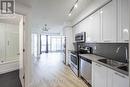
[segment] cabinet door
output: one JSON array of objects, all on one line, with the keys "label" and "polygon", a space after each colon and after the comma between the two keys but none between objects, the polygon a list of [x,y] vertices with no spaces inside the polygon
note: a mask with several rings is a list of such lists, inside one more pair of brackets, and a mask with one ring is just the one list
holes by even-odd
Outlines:
[{"label": "cabinet door", "polygon": [[6,61],[8,61],[19,60],[18,56],[19,50],[19,33],[18,32],[19,30],[17,25],[10,24],[6,24],[6,38],[5,36],[6,40],[5,38],[6,46]]},{"label": "cabinet door", "polygon": [[103,42],[116,42],[117,40],[117,15],[116,4],[116,0],[112,0],[110,3],[103,7],[101,13],[100,11],[101,15],[102,23],[101,22],[102,28],[102,38]]},{"label": "cabinet door", "polygon": [[[9,61],[18,60],[19,46],[19,37],[17,33],[7,32],[6,33],[6,61]],[[12,52],[12,50],[13,50],[13,51]]]},{"label": "cabinet door", "polygon": [[99,35],[101,35],[100,31],[101,33],[100,26],[100,14],[98,10],[97,12],[92,15],[88,18],[89,22],[89,26],[88,24],[89,28],[88,26],[89,30],[88,28],[89,31],[86,33],[88,33],[88,37],[86,38],[89,38],[90,42],[100,42],[101,40],[101,36]]},{"label": "cabinet door", "polygon": [[119,19],[118,23],[118,27],[119,31],[118,33],[119,37],[118,35],[118,41],[121,42],[128,42],[129,40],[129,11],[128,0],[118,0],[118,9],[119,7],[118,12],[118,19]]},{"label": "cabinet door", "polygon": [[112,82],[112,87],[129,87],[129,80],[128,76],[126,76],[122,74],[115,71],[113,71]]},{"label": "cabinet door", "polygon": [[99,64],[93,62],[92,65],[92,87],[107,87],[107,68]]}]

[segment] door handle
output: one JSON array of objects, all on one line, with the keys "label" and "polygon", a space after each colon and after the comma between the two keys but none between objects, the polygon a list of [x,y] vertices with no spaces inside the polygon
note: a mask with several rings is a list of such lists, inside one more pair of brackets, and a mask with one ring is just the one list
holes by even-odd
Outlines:
[{"label": "door handle", "polygon": [[129,40],[124,40],[125,42],[129,42]]},{"label": "door handle", "polygon": [[17,53],[17,55],[20,55],[20,53]]}]

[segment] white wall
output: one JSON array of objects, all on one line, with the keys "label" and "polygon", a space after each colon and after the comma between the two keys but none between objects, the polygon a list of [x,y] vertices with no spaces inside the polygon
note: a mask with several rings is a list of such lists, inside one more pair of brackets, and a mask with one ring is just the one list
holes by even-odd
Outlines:
[{"label": "white wall", "polygon": [[[129,71],[130,69],[130,44],[129,45]],[[130,28],[130,16],[129,18],[129,30]],[[129,84],[130,82],[130,70],[129,72]],[[130,0],[128,0],[129,5],[129,9],[130,7]],[[129,39],[130,37],[130,30],[129,32]],[[130,9],[129,10],[129,15],[130,13]],[[130,41],[128,42],[130,43]]]},{"label": "white wall", "polygon": [[72,49],[73,51],[73,36],[71,24],[70,22],[66,22],[66,24],[65,22],[63,26],[65,27],[63,27],[64,35],[66,38],[66,59],[65,57],[66,61],[66,65],[70,64],[69,63],[69,59],[70,57],[69,53]]},{"label": "white wall", "polygon": [[23,15],[25,20],[24,21],[24,33],[25,31],[24,36],[24,41],[25,39],[24,46],[25,50],[24,57],[24,65],[26,65],[25,70],[25,87],[30,87],[32,74],[32,64],[31,49],[31,9],[30,5],[29,7],[24,5],[24,4],[16,2],[16,4],[15,9],[17,14]]}]

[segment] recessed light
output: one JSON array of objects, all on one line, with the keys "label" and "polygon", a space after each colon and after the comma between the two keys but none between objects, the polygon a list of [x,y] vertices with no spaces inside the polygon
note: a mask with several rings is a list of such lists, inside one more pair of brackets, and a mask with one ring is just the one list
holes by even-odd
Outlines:
[{"label": "recessed light", "polygon": [[128,29],[123,29],[123,33],[124,32],[128,33],[129,32]]},{"label": "recessed light", "polygon": [[74,7],[77,8],[78,7],[77,2]]},{"label": "recessed light", "polygon": [[69,13],[69,16],[71,16],[71,13]]},{"label": "recessed light", "polygon": [[103,12],[104,11],[100,11],[101,15]]}]

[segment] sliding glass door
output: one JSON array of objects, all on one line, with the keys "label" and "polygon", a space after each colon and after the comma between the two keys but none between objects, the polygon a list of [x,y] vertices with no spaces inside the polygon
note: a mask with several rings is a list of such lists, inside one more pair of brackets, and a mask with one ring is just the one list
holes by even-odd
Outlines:
[{"label": "sliding glass door", "polygon": [[45,36],[41,35],[41,51],[44,52],[48,51],[49,52],[62,52],[63,50],[64,40],[64,36]]},{"label": "sliding glass door", "polygon": [[46,41],[46,36],[41,35],[41,52],[46,52],[46,44],[47,46]]}]

